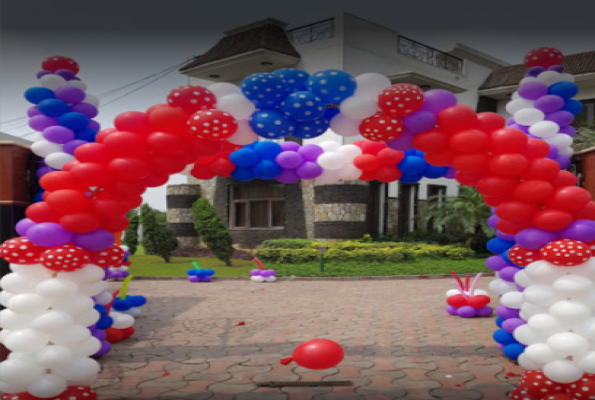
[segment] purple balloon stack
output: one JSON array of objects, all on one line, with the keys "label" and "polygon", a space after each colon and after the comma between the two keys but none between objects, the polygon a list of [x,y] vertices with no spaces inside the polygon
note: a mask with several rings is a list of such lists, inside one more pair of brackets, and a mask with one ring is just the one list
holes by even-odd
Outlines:
[{"label": "purple balloon stack", "polygon": [[283,151],[276,157],[277,164],[282,168],[281,173],[274,178],[279,182],[288,184],[297,182],[301,179],[308,180],[318,178],[323,172],[323,168],[319,166],[316,160],[324,151],[321,147],[315,144],[308,144],[300,146],[297,142],[284,142],[280,144]]}]

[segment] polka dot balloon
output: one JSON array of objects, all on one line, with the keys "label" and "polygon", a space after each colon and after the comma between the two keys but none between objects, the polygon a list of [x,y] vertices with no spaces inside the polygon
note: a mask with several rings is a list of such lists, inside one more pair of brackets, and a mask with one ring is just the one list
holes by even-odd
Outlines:
[{"label": "polka dot balloon", "polygon": [[588,245],[582,242],[573,240],[559,240],[548,244],[548,245],[541,249],[541,257],[545,260],[557,266],[569,267],[582,264],[588,261],[591,257],[591,251]]},{"label": "polka dot balloon", "polygon": [[261,110],[254,113],[250,122],[250,125],[255,133],[264,138],[273,139],[283,138],[292,135],[295,131],[295,123],[285,117],[279,111],[273,110]]},{"label": "polka dot balloon", "polygon": [[18,264],[33,264],[38,262],[41,254],[46,248],[34,245],[25,237],[20,237],[18,238],[11,239],[3,243],[0,247],[0,257],[9,263]]},{"label": "polka dot balloon", "polygon": [[343,71],[331,69],[319,72],[310,77],[307,83],[308,90],[317,95],[327,104],[338,104],[342,101],[353,95],[357,86],[355,78],[351,75]]},{"label": "polka dot balloon", "polygon": [[125,254],[121,247],[117,245],[112,245],[111,247],[105,250],[90,253],[90,262],[93,264],[105,269],[111,267],[118,268],[125,258]]},{"label": "polka dot balloon", "polygon": [[319,97],[312,93],[307,91],[299,91],[289,95],[281,104],[280,111],[288,118],[301,122],[315,120],[324,115],[326,110],[326,106]]},{"label": "polka dot balloon", "polygon": [[258,108],[273,108],[277,106],[286,98],[289,93],[289,89],[283,78],[277,75],[266,73],[258,73],[249,76],[244,79],[241,84],[241,88],[244,95],[255,104]]},{"label": "polka dot balloon", "polygon": [[64,245],[52,248],[42,253],[40,259],[41,264],[48,269],[61,272],[68,271],[73,271],[82,268],[90,262],[89,252],[79,247],[69,244]]},{"label": "polka dot balloon", "polygon": [[404,126],[402,121],[400,118],[392,116],[382,112],[380,112],[363,121],[360,125],[359,130],[362,136],[369,140],[376,142],[384,142],[398,138],[404,133]]},{"label": "polka dot balloon", "polygon": [[53,56],[45,59],[42,63],[42,67],[44,71],[48,71],[53,73],[57,71],[62,69],[70,71],[76,75],[79,71],[79,66],[77,62],[70,58],[63,56]]},{"label": "polka dot balloon", "polygon": [[307,72],[294,68],[285,68],[274,71],[272,74],[282,78],[285,82],[288,88],[289,92],[302,91],[306,90],[306,83],[310,76]]},{"label": "polka dot balloon", "polygon": [[424,98],[423,91],[417,86],[409,84],[396,84],[385,90],[381,93],[378,99],[378,104],[380,109],[389,114],[396,116],[406,116],[413,113],[421,108],[424,102]]},{"label": "polka dot balloon", "polygon": [[563,56],[561,51],[557,49],[549,47],[541,47],[532,50],[526,54],[524,59],[524,63],[527,68],[538,67],[548,68],[554,66],[562,64],[563,60]]},{"label": "polka dot balloon", "polygon": [[317,137],[322,135],[329,129],[330,123],[324,116],[313,121],[297,123],[295,130],[292,135],[294,137],[304,139],[309,139]]},{"label": "polka dot balloon", "polygon": [[178,107],[190,114],[202,110],[207,110],[215,108],[216,99],[213,93],[204,87],[186,85],[172,90],[167,97],[167,103],[173,107]]},{"label": "polka dot balloon", "polygon": [[238,125],[237,121],[228,113],[220,110],[210,110],[206,111],[198,111],[189,118],[188,123],[191,132],[201,139],[213,141],[222,141],[232,136],[237,131]]}]

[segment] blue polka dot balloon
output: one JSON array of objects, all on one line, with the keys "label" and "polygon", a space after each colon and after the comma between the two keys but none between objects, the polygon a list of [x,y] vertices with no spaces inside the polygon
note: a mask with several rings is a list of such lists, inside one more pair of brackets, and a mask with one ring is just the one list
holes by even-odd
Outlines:
[{"label": "blue polka dot balloon", "polygon": [[313,121],[303,122],[297,124],[294,132],[292,136],[303,139],[309,139],[314,138],[320,136],[326,132],[329,129],[330,123],[324,116],[320,118]]},{"label": "blue polka dot balloon", "polygon": [[273,110],[262,110],[254,112],[250,121],[250,125],[255,133],[264,138],[273,139],[283,138],[292,135],[295,130],[295,123],[292,121],[284,117],[279,111]]},{"label": "blue polka dot balloon", "polygon": [[274,75],[278,76],[284,80],[290,92],[306,90],[306,83],[310,76],[307,72],[294,68],[283,68],[273,72],[273,76]]},{"label": "blue polka dot balloon", "polygon": [[317,95],[327,104],[338,104],[354,94],[357,85],[355,78],[351,75],[343,71],[331,69],[319,72],[310,77],[307,83],[308,90]]},{"label": "blue polka dot balloon", "polygon": [[273,108],[279,105],[287,96],[289,92],[289,89],[283,78],[269,73],[257,73],[246,77],[242,82],[241,87],[243,94],[259,108]]},{"label": "blue polka dot balloon", "polygon": [[323,115],[326,110],[326,106],[319,97],[312,93],[307,91],[299,91],[291,94],[281,103],[280,110],[286,117],[299,122],[312,121],[317,119]]}]

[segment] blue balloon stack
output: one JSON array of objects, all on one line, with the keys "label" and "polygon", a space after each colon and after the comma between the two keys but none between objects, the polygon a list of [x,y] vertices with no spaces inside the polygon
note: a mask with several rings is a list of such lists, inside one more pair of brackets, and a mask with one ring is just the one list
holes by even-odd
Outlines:
[{"label": "blue balloon stack", "polygon": [[282,147],[278,143],[272,142],[266,142],[258,142],[245,146],[241,149],[230,154],[230,160],[238,167],[231,173],[231,177],[239,181],[250,181],[257,178],[263,180],[273,180],[282,170],[275,160],[276,156],[283,151]]},{"label": "blue balloon stack", "polygon": [[401,162],[396,165],[403,174],[399,180],[404,183],[409,183],[409,184],[418,182],[424,178],[428,178],[435,179],[445,177],[449,171],[449,167],[441,167],[433,166],[427,163],[424,158],[424,153],[417,150],[409,150],[404,152],[406,157]]}]

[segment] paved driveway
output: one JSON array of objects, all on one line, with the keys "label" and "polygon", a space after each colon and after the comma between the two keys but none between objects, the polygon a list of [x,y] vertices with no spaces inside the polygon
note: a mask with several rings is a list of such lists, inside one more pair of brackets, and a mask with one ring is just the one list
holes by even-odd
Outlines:
[{"label": "paved driveway", "polygon": [[[388,399],[475,399],[504,400],[519,378],[506,376],[520,373],[521,369],[502,357],[491,337],[494,329],[494,318],[464,319],[447,315],[445,311],[445,292],[452,287],[450,278],[433,280],[363,281],[291,281],[268,284],[257,284],[246,281],[222,281],[205,284],[182,281],[133,281],[129,293],[146,295],[149,301],[135,325],[136,331],[134,336],[115,345],[111,353],[101,359],[103,369],[95,386],[101,399],[226,399],[249,400],[314,399],[318,400],[347,399],[383,400]],[[296,345],[314,338],[327,338],[338,342],[345,348],[346,358],[338,367],[323,371],[310,371],[293,364],[282,366],[278,360],[291,354]],[[258,388],[254,383],[273,381],[299,381],[352,380],[353,387],[287,388]],[[486,288],[490,278],[482,278],[480,288]]]}]

